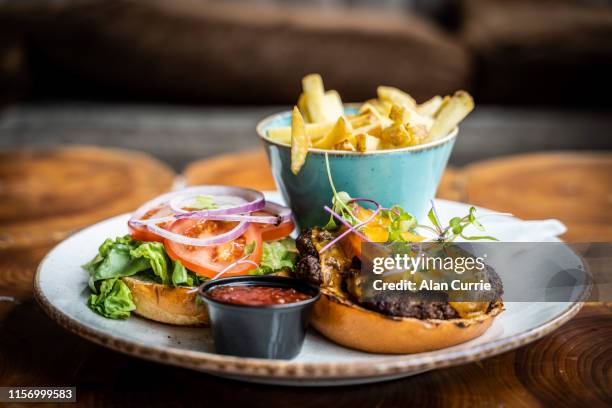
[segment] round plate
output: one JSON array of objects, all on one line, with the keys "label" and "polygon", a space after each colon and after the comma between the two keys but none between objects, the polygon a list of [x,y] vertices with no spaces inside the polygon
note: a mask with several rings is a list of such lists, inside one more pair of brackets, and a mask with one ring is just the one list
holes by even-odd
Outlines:
[{"label": "round plate", "polygon": [[[371,354],[348,349],[332,343],[313,331],[308,332],[302,352],[290,361],[241,358],[215,354],[210,329],[169,326],[133,316],[123,321],[106,319],[92,312],[86,305],[88,294],[87,282],[88,276],[81,266],[92,258],[105,238],[127,234],[126,220],[130,216],[126,214],[100,222],[73,235],[54,248],[40,264],[35,281],[35,297],[49,316],[67,329],[89,340],[120,352],[166,364],[181,366],[218,375],[247,381],[300,386],[342,385],[375,382],[407,376],[429,370],[471,362],[502,353],[538,339],[554,330],[575,315],[583,305],[579,302],[533,303],[506,303],[504,312],[496,318],[491,328],[481,337],[459,345],[437,351],[408,355],[391,355]],[[501,223],[486,222],[487,233],[511,241],[521,230],[521,220],[507,218]],[[437,208],[441,218],[447,219],[454,215],[467,213],[468,205],[438,199]],[[278,201],[278,196],[266,195]]]}]

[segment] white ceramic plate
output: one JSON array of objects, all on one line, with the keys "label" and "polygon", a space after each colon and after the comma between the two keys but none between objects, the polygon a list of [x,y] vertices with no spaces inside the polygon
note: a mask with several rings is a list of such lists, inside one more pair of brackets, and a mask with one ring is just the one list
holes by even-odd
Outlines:
[{"label": "white ceramic plate", "polygon": [[[54,248],[41,263],[35,281],[35,294],[40,304],[51,317],[69,330],[99,344],[124,353],[167,364],[177,365],[218,375],[248,381],[288,385],[341,385],[374,382],[403,377],[429,370],[475,361],[513,349],[538,339],[556,329],[579,311],[583,303],[505,303],[506,309],[483,336],[463,344],[437,351],[410,355],[378,355],[351,350],[334,344],[312,331],[308,332],[302,352],[294,359],[289,361],[240,358],[215,354],[210,329],[176,327],[157,323],[134,316],[124,321],[108,320],[94,313],[86,306],[88,274],[80,267],[93,257],[103,239],[127,234],[126,220],[130,217],[126,214],[103,221],[74,234]],[[487,232],[509,241],[523,229],[520,219],[507,219],[500,223],[492,223]],[[437,205],[441,218],[447,219],[454,215],[464,215],[469,205],[438,199]],[[279,200],[275,194],[267,194],[268,198]]]}]

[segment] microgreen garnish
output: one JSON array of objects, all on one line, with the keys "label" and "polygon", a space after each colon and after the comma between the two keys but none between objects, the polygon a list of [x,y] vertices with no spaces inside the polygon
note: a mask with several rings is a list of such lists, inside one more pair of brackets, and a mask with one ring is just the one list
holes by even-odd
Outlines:
[{"label": "microgreen garnish", "polygon": [[[332,202],[332,210],[335,212],[352,225],[359,223],[361,221],[356,217],[355,217],[348,205],[351,199],[350,195],[344,191],[338,192],[337,191],[332,178],[331,173],[328,155],[329,154],[325,153],[325,159],[327,175],[333,193]],[[328,230],[334,230],[338,228],[333,215],[331,215],[330,219],[324,228]]]},{"label": "microgreen garnish", "polygon": [[256,247],[256,243],[257,242],[253,241],[251,242],[245,246],[244,251],[244,255],[251,255],[254,251]]},{"label": "microgreen garnish", "polygon": [[[433,200],[431,200],[431,208],[428,214],[428,217],[434,226],[437,236],[436,240],[440,242],[452,242],[459,237],[460,237],[466,240],[488,240],[499,241],[495,237],[489,236],[466,236],[464,233],[465,228],[471,225],[480,231],[484,231],[484,228],[475,215],[476,208],[472,206],[469,210],[468,215],[461,217],[455,217],[451,218],[447,227],[442,228]],[[419,226],[423,228],[427,226]]]},{"label": "microgreen garnish", "polygon": [[388,241],[391,242],[405,241],[401,234],[406,232],[411,231],[418,225],[416,218],[409,213],[405,211],[399,206],[395,205],[389,209],[382,209],[382,215],[390,220],[390,223],[387,228],[389,234]]},{"label": "microgreen garnish", "polygon": [[218,206],[214,201],[214,197],[209,195],[199,195],[195,197],[195,200],[192,206],[194,209],[199,210],[203,210],[214,209],[218,208]]}]

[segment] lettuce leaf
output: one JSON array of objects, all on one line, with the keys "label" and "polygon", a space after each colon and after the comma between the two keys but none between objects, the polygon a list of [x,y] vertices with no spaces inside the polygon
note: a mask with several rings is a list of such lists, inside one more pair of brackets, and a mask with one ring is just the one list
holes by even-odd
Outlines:
[{"label": "lettuce leaf", "polygon": [[264,242],[263,247],[262,259],[259,267],[251,272],[252,275],[263,275],[283,271],[292,271],[295,266],[297,256],[297,252],[294,239],[286,238],[278,241]]},{"label": "lettuce leaf", "polygon": [[130,312],[136,309],[131,293],[127,285],[118,278],[111,278],[103,281],[100,286],[99,294],[91,294],[88,301],[88,306],[97,313],[105,317],[113,319],[124,319],[130,316]]},{"label": "lettuce leaf", "polygon": [[172,284],[175,286],[186,286],[193,287],[198,286],[202,283],[207,279],[201,277],[190,271],[182,265],[181,261],[177,259],[174,264],[172,275]]},{"label": "lettuce leaf", "polygon": [[149,260],[145,258],[134,258],[130,253],[139,246],[140,242],[132,240],[128,235],[124,237],[119,237],[114,240],[108,239],[100,246],[98,254],[89,262],[82,267],[90,273],[92,285],[98,281],[117,277],[130,276],[147,269],[151,267]]},{"label": "lettuce leaf", "polygon": [[149,261],[150,268],[153,270],[154,274],[160,278],[162,284],[168,284],[170,281],[170,277],[168,271],[168,262],[163,243],[157,242],[148,242],[140,244],[137,248],[131,250],[129,253],[134,260],[140,260],[144,259]]}]

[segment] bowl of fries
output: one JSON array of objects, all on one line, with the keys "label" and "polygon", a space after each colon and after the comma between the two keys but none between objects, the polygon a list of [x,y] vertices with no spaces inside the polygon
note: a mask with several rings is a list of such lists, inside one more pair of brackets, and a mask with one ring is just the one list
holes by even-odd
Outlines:
[{"label": "bowl of fries", "polygon": [[322,205],[330,205],[334,186],[337,191],[345,191],[352,197],[375,197],[378,202],[387,207],[398,204],[417,217],[424,217],[430,201],[434,196],[458,134],[458,125],[475,106],[471,97],[465,90],[446,96],[436,96],[419,104],[408,94],[396,88],[385,86],[377,87],[377,97],[361,103],[343,104],[338,93],[332,90],[325,91],[320,75],[310,74],[302,79],[303,91],[292,111],[278,113],[261,120],[257,126],[257,132],[265,147],[277,186],[294,213],[298,224],[301,228],[324,224]]}]

